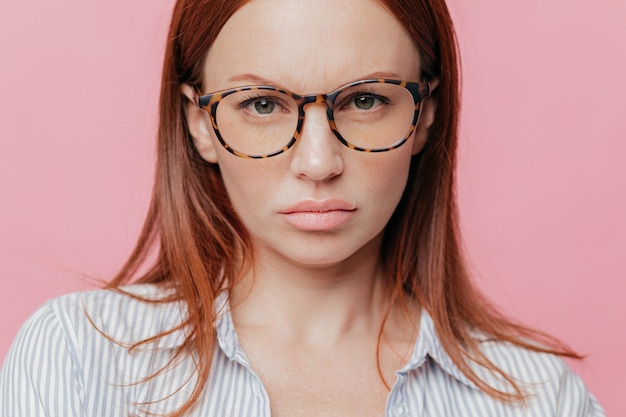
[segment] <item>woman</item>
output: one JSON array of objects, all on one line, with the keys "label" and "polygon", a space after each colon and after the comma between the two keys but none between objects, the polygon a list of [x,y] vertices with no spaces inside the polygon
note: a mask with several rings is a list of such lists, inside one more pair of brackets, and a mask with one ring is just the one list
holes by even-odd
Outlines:
[{"label": "woman", "polygon": [[[2,369],[2,416],[109,416],[113,415],[306,416],[479,416],[602,416],[604,411],[558,356],[579,357],[553,339],[505,319],[486,305],[469,281],[459,249],[453,184],[458,111],[457,58],[452,24],[443,1],[404,0],[236,1],[179,0],[175,6],[166,54],[162,84],[157,177],[150,213],[135,252],[107,290],[64,297],[47,303],[23,327]],[[146,273],[138,274],[155,249],[158,257]]]}]

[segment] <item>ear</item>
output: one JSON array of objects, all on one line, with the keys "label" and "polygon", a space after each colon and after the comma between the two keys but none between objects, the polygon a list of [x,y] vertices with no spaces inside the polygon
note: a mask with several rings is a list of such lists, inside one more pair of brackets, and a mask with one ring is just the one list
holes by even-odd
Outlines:
[{"label": "ear", "polygon": [[439,80],[436,78],[430,81],[431,95],[423,100],[420,105],[420,112],[417,126],[415,130],[412,154],[414,155],[420,152],[428,139],[430,133],[430,129],[434,122],[437,104],[437,100],[432,94],[439,84]]},{"label": "ear", "polygon": [[185,84],[181,84],[181,92],[186,98],[185,114],[187,125],[195,146],[200,155],[207,161],[211,163],[217,163],[217,154],[215,145],[211,135],[211,126],[210,115],[203,109],[196,105],[195,100],[195,92],[192,86]]}]

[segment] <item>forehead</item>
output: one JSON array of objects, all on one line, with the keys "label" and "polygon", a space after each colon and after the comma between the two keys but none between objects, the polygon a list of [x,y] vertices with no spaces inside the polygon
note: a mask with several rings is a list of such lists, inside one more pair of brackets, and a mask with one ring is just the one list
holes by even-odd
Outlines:
[{"label": "forehead", "polygon": [[419,73],[419,55],[416,45],[399,22],[375,0],[251,0],[235,13],[227,22],[208,52],[203,73],[204,77],[204,87],[210,91],[242,85],[242,74],[253,74],[298,93],[325,92],[343,84],[376,72],[386,72],[396,74],[399,79],[417,80]]}]

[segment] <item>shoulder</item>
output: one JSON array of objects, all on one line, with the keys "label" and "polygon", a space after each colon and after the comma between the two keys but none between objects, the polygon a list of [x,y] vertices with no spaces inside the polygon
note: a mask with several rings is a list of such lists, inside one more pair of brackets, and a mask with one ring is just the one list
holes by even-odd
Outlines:
[{"label": "shoulder", "polygon": [[481,338],[480,346],[482,353],[500,369],[517,380],[522,381],[528,384],[538,384],[548,382],[556,382],[570,369],[559,356],[535,351],[508,342],[486,338]]},{"label": "shoulder", "polygon": [[435,369],[443,371],[444,378],[450,383],[445,395],[454,397],[462,404],[471,403],[477,410],[486,407],[492,411],[481,415],[506,415],[580,417],[601,417],[605,415],[595,398],[588,390],[579,376],[558,356],[529,349],[500,339],[494,338],[477,329],[468,329],[478,346],[482,358],[474,352],[467,352],[465,363],[477,377],[492,388],[502,392],[516,393],[506,377],[513,381],[526,395],[525,403],[508,403],[498,401],[479,388],[457,365],[448,354],[437,332],[433,321],[428,312],[422,311],[418,341],[411,361],[417,365],[425,355],[431,357],[436,365]]},{"label": "shoulder", "polygon": [[[125,397],[143,400],[143,390],[135,384],[171,360],[171,348],[178,347],[182,339],[182,332],[174,332],[156,340],[150,347],[164,349],[140,349],[130,354],[129,346],[172,329],[181,323],[185,312],[179,303],[157,302],[166,294],[156,286],[139,285],[123,288],[127,293],[105,290],[101,290],[71,294],[50,300],[43,305],[25,322],[14,341],[0,372],[0,416],[22,416],[61,415],[68,416],[91,415],[95,416],[120,415]],[[104,408],[97,398],[110,398],[110,402]]]},{"label": "shoulder", "polygon": [[[122,292],[110,290],[97,290],[70,294],[49,300],[36,310],[23,325],[15,339],[7,357],[5,365],[12,360],[34,362],[28,358],[39,356],[42,361],[54,362],[54,355],[49,354],[52,348],[57,349],[59,355],[66,355],[76,364],[84,363],[88,357],[94,360],[122,351],[126,351],[128,347],[177,327],[183,322],[186,313],[181,303],[159,301],[167,293],[153,285],[135,285],[122,288]],[[158,339],[151,347],[177,347],[183,340],[182,330]]]},{"label": "shoulder", "polygon": [[[183,322],[186,312],[182,303],[158,301],[168,294],[157,286],[143,284],[124,287],[122,291],[106,290],[99,290],[69,294],[47,301],[30,316],[19,331],[12,348],[34,345],[40,346],[58,339],[69,349],[82,350],[88,345],[103,344],[105,340],[118,342],[124,345],[131,345],[176,327]],[[175,342],[169,337],[168,342]]]},{"label": "shoulder", "polygon": [[[506,342],[493,340],[482,340],[481,349],[487,358],[501,370],[514,379],[528,395],[528,407],[542,412],[553,410],[555,416],[572,416],[599,417],[604,416],[604,412],[593,395],[588,390],[583,381],[562,358],[556,355],[535,351]],[[506,385],[501,377],[487,370],[479,365],[475,364],[474,368],[481,377],[492,386],[502,389],[506,389]]]},{"label": "shoulder", "polygon": [[22,328],[21,333],[31,333],[31,327],[40,327],[44,322],[57,327],[71,339],[84,340],[81,336],[85,336],[95,331],[106,335],[113,339],[130,343],[139,341],[169,329],[181,323],[185,310],[177,303],[165,303],[159,301],[166,293],[158,287],[153,285],[142,284],[124,287],[121,292],[112,290],[97,290],[70,294],[49,300],[44,304],[30,317]]}]

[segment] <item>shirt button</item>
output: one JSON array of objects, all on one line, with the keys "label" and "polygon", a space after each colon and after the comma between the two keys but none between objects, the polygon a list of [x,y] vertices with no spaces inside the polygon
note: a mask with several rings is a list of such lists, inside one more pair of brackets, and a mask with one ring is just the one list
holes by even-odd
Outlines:
[{"label": "shirt button", "polygon": [[398,416],[402,416],[406,415],[408,411],[406,407],[403,405],[401,404],[399,404],[395,406],[395,415]]}]

